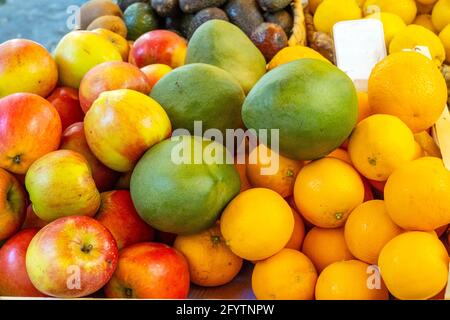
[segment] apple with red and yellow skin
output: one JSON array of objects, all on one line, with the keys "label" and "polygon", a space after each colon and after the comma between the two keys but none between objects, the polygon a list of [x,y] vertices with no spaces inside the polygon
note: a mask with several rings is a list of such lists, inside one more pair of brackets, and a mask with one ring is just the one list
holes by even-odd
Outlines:
[{"label": "apple with red and yellow skin", "polygon": [[140,218],[132,202],[130,192],[127,190],[117,190],[113,191],[105,192],[101,194],[101,206],[95,218],[109,230],[115,239],[119,250],[134,244],[142,242],[148,242],[153,240],[154,236],[154,230]]},{"label": "apple with red and yellow skin", "polygon": [[26,215],[24,223],[22,225],[22,229],[32,228],[36,228],[40,229],[48,224],[49,223],[41,219],[37,216],[33,210],[31,203],[27,208],[26,211]]},{"label": "apple with red and yellow skin", "polygon": [[63,131],[72,124],[78,122],[83,121],[84,117],[84,113],[81,108],[78,95],[78,91],[75,89],[67,87],[57,87],[47,99],[56,109],[60,117]]},{"label": "apple with red and yellow skin", "polygon": [[95,292],[104,286],[110,279],[117,265],[119,255],[116,243],[110,232],[100,223],[94,219],[86,216],[74,216],[57,219],[40,230],[30,242],[26,255],[26,270],[33,285],[41,292],[51,296],[65,298],[83,297]]},{"label": "apple with red and yellow skin", "polygon": [[176,33],[166,30],[154,30],[144,34],[135,41],[130,51],[130,55],[129,62],[141,68],[151,64],[164,64],[174,68],[184,65],[187,49],[187,41]]},{"label": "apple with red and yellow skin", "polygon": [[62,130],[60,117],[57,111],[50,102],[37,95],[28,93],[16,93],[0,99],[0,167],[17,174],[25,174],[32,163],[39,158],[48,153],[58,149],[60,142]]},{"label": "apple with red and yellow skin", "polygon": [[47,50],[39,44],[30,40],[19,39],[10,40],[0,44],[0,98],[15,93],[23,92],[36,94],[46,98],[56,86],[58,79],[58,72],[56,64],[53,58]]},{"label": "apple with red and yellow skin", "polygon": [[176,250],[164,244],[156,243],[139,243],[126,248],[121,251],[117,268],[113,276],[105,288],[106,297],[111,298],[163,299],[183,299],[188,297],[190,281],[189,268],[187,262],[184,256]]},{"label": "apple with red and yellow skin", "polygon": [[128,42],[125,38],[118,34],[108,29],[103,28],[99,28],[97,29],[91,30],[91,31],[100,35],[112,43],[120,53],[123,61],[127,61],[129,56],[130,46]]},{"label": "apple with red and yellow skin", "polygon": [[97,65],[109,61],[122,61],[122,56],[113,44],[102,36],[96,33],[88,31],[72,31],[64,36],[60,41],[55,50],[54,54],[56,63],[58,67],[59,77],[59,81],[62,86],[66,86],[78,89],[82,79],[87,72]]},{"label": "apple with red and yellow skin", "polygon": [[59,150],[50,153],[42,157],[32,164],[26,175],[25,184],[33,206],[33,210],[39,218],[45,221],[50,222],[61,217],[79,215],[94,216],[100,205],[100,195],[93,180],[88,162],[82,155],[76,152],[68,150]]},{"label": "apple with red and yellow skin", "polygon": [[18,231],[25,219],[27,198],[25,191],[22,186],[13,175],[0,168],[0,241],[8,238]]},{"label": "apple with red and yellow skin", "polygon": [[164,76],[173,70],[171,67],[163,64],[152,64],[141,68],[141,71],[146,75],[151,90],[157,82]]},{"label": "apple with red and yellow skin", "polygon": [[104,164],[115,171],[127,172],[133,169],[136,163],[145,151],[155,144],[169,137],[171,133],[171,125],[169,117],[163,108],[154,100],[148,96],[137,91],[125,89],[103,92],[85,115],[84,126],[87,142],[94,155]]},{"label": "apple with red and yellow skin", "polygon": [[120,89],[129,89],[137,91],[147,95],[150,93],[151,89],[145,74],[137,67],[127,62],[107,62],[96,66],[87,73],[82,80],[80,85],[79,94],[81,106],[84,112],[87,112],[94,102],[102,92]]},{"label": "apple with red and yellow skin", "polygon": [[78,122],[73,124],[64,131],[61,141],[61,149],[71,150],[80,153],[88,162],[91,169],[93,179],[99,192],[108,191],[113,189],[117,180],[119,177],[119,173],[107,167],[97,159],[88,146],[85,135],[83,122]]},{"label": "apple with red and yellow skin", "polygon": [[27,249],[32,239],[40,229],[37,228],[30,228],[22,230],[6,241],[6,243],[0,248],[0,296],[33,297],[44,297],[45,295],[36,289],[31,282],[27,273],[25,261]]}]

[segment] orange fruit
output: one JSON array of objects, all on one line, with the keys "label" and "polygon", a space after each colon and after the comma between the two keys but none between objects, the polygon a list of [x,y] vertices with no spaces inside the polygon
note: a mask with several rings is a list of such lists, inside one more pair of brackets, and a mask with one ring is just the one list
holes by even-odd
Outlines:
[{"label": "orange fruit", "polygon": [[378,263],[383,278],[389,291],[397,298],[406,300],[413,299],[427,299],[432,297],[439,293],[446,285],[448,276],[448,266],[449,260],[447,252],[444,246],[436,236],[426,232],[422,232],[415,231],[401,234],[390,241],[385,245],[380,254]]},{"label": "orange fruit", "polygon": [[306,235],[303,244],[302,252],[308,256],[314,264],[319,273],[327,266],[334,262],[353,259],[353,256],[349,250],[346,243],[344,233],[344,228],[328,229],[313,227]]},{"label": "orange fruit", "polygon": [[402,229],[393,222],[386,211],[384,201],[380,200],[373,200],[364,203],[357,207],[349,216],[345,226],[345,237],[346,243],[351,253],[358,259],[370,264],[377,264],[379,253],[386,243],[401,233]]},{"label": "orange fruit", "polygon": [[369,78],[368,89],[369,103],[374,113],[389,114],[399,117],[414,132],[424,131],[433,125],[442,113],[446,104],[448,94],[445,80],[436,65],[429,59],[417,52],[398,52],[388,56],[375,66]]},{"label": "orange fruit", "polygon": [[241,258],[234,254],[226,244],[221,234],[219,224],[216,225],[200,233],[191,235],[180,235],[176,238],[173,246],[185,256],[188,262],[191,282],[197,285],[209,287],[223,285],[231,281],[240,271],[243,261]]},{"label": "orange fruit", "polygon": [[389,178],[386,184],[384,193],[386,206],[388,213],[393,221],[403,229],[410,230],[431,231],[443,225],[450,223],[450,172],[445,168],[441,159],[432,157],[424,157],[408,163],[395,171]]},{"label": "orange fruit", "polygon": [[315,225],[324,228],[334,228],[343,226],[348,215],[354,208],[363,202],[364,196],[364,185],[358,173],[352,166],[339,159],[331,158],[324,158],[319,160],[311,162],[302,169],[298,175],[294,188],[294,196],[295,202],[303,217]]},{"label": "orange fruit", "polygon": [[294,228],[291,237],[289,241],[285,246],[285,248],[293,249],[296,250],[300,250],[302,246],[305,235],[305,226],[303,221],[299,214],[293,209],[292,208],[292,212],[294,217]]},{"label": "orange fruit", "polygon": [[312,300],[314,296],[314,290],[317,278],[317,273],[311,260],[302,253],[298,251],[290,249],[284,249],[266,260],[257,262],[252,273],[252,289],[257,299],[270,300]]},{"label": "orange fruit", "polygon": [[365,92],[359,92],[357,93],[358,97],[358,110],[359,110],[357,123],[361,122],[363,120],[372,114],[368,98],[368,94]]},{"label": "orange fruit", "polygon": [[416,152],[416,145],[413,133],[404,122],[394,116],[383,114],[376,114],[365,119],[357,125],[350,138],[349,142],[348,151],[355,168],[366,178],[378,181],[386,181],[390,174],[396,169],[415,158]]},{"label": "orange fruit", "polygon": [[370,277],[377,277],[370,265],[357,260],[344,261],[336,262],[330,265],[322,271],[317,280],[315,291],[315,296],[317,300],[388,300],[389,294],[380,276],[377,281],[375,279],[372,285]]},{"label": "orange fruit", "polygon": [[278,193],[283,197],[287,197],[292,195],[295,181],[298,173],[302,167],[302,162],[297,160],[293,160],[280,155],[274,152],[261,143],[259,146],[253,149],[249,156],[249,160],[246,169],[246,173],[251,185],[254,187],[268,188]]},{"label": "orange fruit", "polygon": [[283,64],[291,62],[297,60],[305,58],[316,59],[326,62],[330,63],[330,61],[328,60],[318,52],[308,47],[304,46],[296,45],[298,46],[292,46],[286,47],[280,50],[272,59],[267,66],[268,70],[271,70]]},{"label": "orange fruit", "polygon": [[284,248],[290,239],[294,228],[294,219],[291,208],[283,198],[277,193],[269,189],[261,188],[255,188],[242,192],[232,200],[225,209],[221,218],[221,231],[226,242],[234,253],[239,256],[250,261],[266,259]]},{"label": "orange fruit", "polygon": [[350,157],[347,151],[341,148],[337,148],[329,154],[326,156],[338,159],[339,159],[351,165],[353,165]]}]

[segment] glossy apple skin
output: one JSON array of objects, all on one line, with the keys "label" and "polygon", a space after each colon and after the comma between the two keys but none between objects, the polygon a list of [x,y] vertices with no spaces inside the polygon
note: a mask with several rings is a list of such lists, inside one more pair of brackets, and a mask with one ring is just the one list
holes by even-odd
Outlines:
[{"label": "glossy apple skin", "polygon": [[22,230],[9,239],[0,249],[0,296],[31,297],[44,297],[45,295],[37,290],[31,282],[27,274],[25,261],[26,253],[29,244],[39,229],[35,228],[29,228]]},{"label": "glossy apple skin", "polygon": [[154,86],[160,79],[173,70],[172,68],[166,65],[162,64],[152,64],[141,68],[141,70],[146,76],[151,89],[154,87]]},{"label": "glossy apple skin", "polygon": [[100,195],[93,180],[88,162],[81,154],[68,150],[59,150],[48,154],[33,163],[27,173],[25,180],[25,184],[33,206],[33,210],[40,219],[49,222],[62,217],[79,215],[94,216],[100,205]]},{"label": "glossy apple skin", "polygon": [[81,82],[79,92],[80,101],[82,109],[86,113],[102,92],[120,89],[129,89],[137,91],[147,95],[150,93],[151,89],[145,74],[138,68],[130,63],[114,61],[103,63],[93,68],[86,74]]},{"label": "glossy apple skin", "polygon": [[107,167],[97,159],[88,146],[85,135],[83,122],[79,122],[73,124],[64,131],[61,142],[61,149],[71,150],[80,153],[88,162],[92,172],[92,176],[95,182],[97,189],[101,192],[112,190],[116,182],[119,177],[119,173]]},{"label": "glossy apple skin", "polygon": [[[114,239],[110,232],[95,219],[85,216],[73,216],[58,219],[41,229],[30,242],[26,255],[26,269],[32,283],[39,291],[51,296],[65,298],[83,297],[93,293],[101,288],[108,282],[117,266],[118,258],[118,250]],[[79,286],[77,286],[76,280],[79,280]]]},{"label": "glossy apple skin", "polygon": [[56,86],[58,79],[58,73],[56,63],[50,54],[44,47],[37,43],[30,40],[18,39],[10,40],[0,44],[0,98],[4,97],[11,94],[21,92],[33,93],[46,98]]},{"label": "glossy apple skin", "polygon": [[62,130],[61,121],[58,113],[51,103],[38,95],[27,93],[16,93],[0,99],[0,167],[17,174],[25,174],[31,164],[36,160],[46,154],[57,149],[60,143]]},{"label": "glossy apple skin", "polygon": [[187,50],[187,41],[172,31],[164,30],[154,30],[144,34],[135,41],[130,51],[130,62],[140,68],[152,64],[164,64],[169,66],[172,68],[176,68],[183,65]]},{"label": "glossy apple skin", "polygon": [[166,245],[158,243],[140,243],[121,250],[118,266],[112,278],[105,288],[106,297],[111,298],[163,299],[182,299],[187,298],[189,291],[190,276],[187,262],[183,255],[176,250]]},{"label": "glossy apple skin", "polygon": [[59,82],[61,85],[78,89],[82,79],[87,72],[97,65],[109,61],[122,61],[122,56],[113,44],[100,35],[89,31],[72,31],[64,36],[60,41],[57,46],[54,53],[56,63],[57,63],[59,75]]},{"label": "glossy apple skin", "polygon": [[140,218],[132,202],[130,192],[127,190],[114,190],[116,191],[105,192],[101,194],[101,206],[95,218],[107,228],[112,234],[116,241],[117,245],[120,250],[133,244],[152,241],[154,238],[154,230]]},{"label": "glossy apple skin", "polygon": [[0,168],[0,241],[8,238],[18,231],[25,219],[27,199],[26,193],[19,181],[11,174]]},{"label": "glossy apple skin", "polygon": [[126,89],[103,92],[85,115],[84,126],[87,142],[94,155],[106,166],[118,172],[126,172],[131,171],[144,152],[157,143],[169,137],[171,133],[171,125],[170,120],[164,109],[153,99],[137,91]]},{"label": "glossy apple skin", "polygon": [[39,218],[33,210],[31,203],[27,208],[26,211],[26,215],[25,220],[22,226],[22,229],[32,228],[36,228],[40,229],[48,224],[49,223]]},{"label": "glossy apple skin", "polygon": [[47,99],[55,108],[59,114],[61,119],[62,127],[63,131],[72,124],[78,122],[83,121],[84,117],[84,113],[81,109],[77,90],[72,88],[66,87],[60,87],[55,89],[52,93]]}]

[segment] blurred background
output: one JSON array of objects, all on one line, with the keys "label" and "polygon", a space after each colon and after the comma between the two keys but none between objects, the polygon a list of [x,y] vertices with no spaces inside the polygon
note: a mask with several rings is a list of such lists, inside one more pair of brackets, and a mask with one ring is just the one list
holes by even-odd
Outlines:
[{"label": "blurred background", "polygon": [[49,50],[53,50],[61,37],[69,31],[66,22],[70,15],[66,9],[71,5],[80,5],[86,1],[84,0],[0,0],[0,43],[13,38],[27,38],[38,42],[46,46]]}]

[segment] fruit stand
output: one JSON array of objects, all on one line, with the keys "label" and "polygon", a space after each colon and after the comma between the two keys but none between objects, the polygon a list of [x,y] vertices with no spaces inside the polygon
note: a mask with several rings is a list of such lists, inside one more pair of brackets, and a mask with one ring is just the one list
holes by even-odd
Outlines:
[{"label": "fruit stand", "polygon": [[172,299],[345,300],[450,300],[449,270],[450,226],[450,0],[92,0],[68,2],[64,9],[67,30],[61,35],[53,34],[43,46],[34,37],[11,36],[0,44],[0,300],[25,298]]}]

